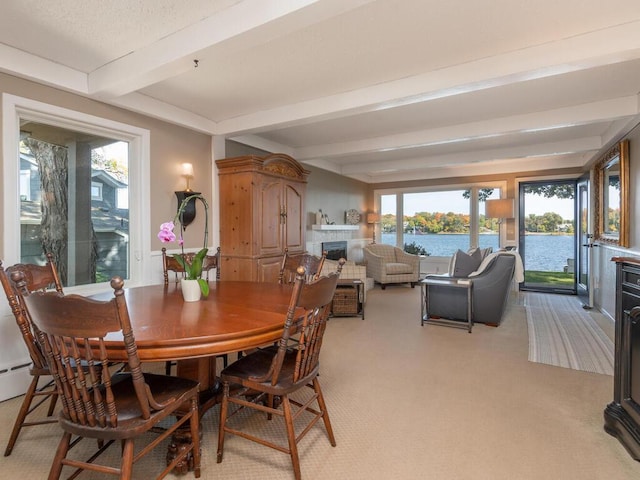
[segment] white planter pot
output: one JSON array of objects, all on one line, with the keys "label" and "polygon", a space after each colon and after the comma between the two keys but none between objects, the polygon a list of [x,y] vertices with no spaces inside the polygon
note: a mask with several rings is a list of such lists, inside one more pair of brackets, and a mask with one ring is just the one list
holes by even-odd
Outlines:
[{"label": "white planter pot", "polygon": [[197,280],[193,280],[181,279],[181,286],[184,302],[194,302],[199,301],[201,297],[201,293],[200,286]]}]

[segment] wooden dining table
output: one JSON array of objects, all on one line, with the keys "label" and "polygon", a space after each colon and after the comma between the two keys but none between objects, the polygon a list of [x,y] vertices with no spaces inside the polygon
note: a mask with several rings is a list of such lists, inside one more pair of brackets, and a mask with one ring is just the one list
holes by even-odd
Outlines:
[{"label": "wooden dining table", "polygon": [[[281,338],[293,286],[273,283],[234,281],[210,282],[210,294],[196,302],[184,302],[179,283],[125,288],[125,296],[139,357],[142,362],[165,362],[169,360],[177,360],[177,375],[199,381],[200,385],[199,412],[200,418],[213,406],[221,401],[222,389],[216,374],[216,356],[247,350],[272,343]],[[127,354],[121,333],[106,336],[106,346],[111,360],[127,361]],[[189,430],[185,429],[174,434],[172,443],[168,446],[167,465],[176,457],[177,450],[190,443]],[[192,467],[186,462],[177,465],[173,473],[184,474]],[[113,291],[92,295],[95,300],[107,300],[113,297]]]},{"label": "wooden dining table", "polygon": [[[144,362],[163,362],[169,360],[177,360],[177,375],[200,381],[200,404],[201,416],[219,400],[220,390],[215,371],[215,360],[218,355],[247,350],[272,343],[281,337],[293,286],[273,283],[234,281],[210,282],[210,294],[196,302],[184,302],[179,283],[125,288],[125,296],[140,360]],[[107,335],[106,344],[110,359],[126,361],[128,357],[120,333]],[[91,297],[100,300],[112,298],[114,292],[105,292]]]}]

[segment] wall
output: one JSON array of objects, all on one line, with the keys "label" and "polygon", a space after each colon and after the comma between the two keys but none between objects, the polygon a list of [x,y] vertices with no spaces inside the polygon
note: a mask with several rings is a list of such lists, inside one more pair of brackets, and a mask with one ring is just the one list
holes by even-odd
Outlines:
[{"label": "wall", "polygon": [[[152,186],[151,190],[149,226],[152,233],[151,250],[160,250],[161,244],[155,235],[160,224],[173,218],[177,207],[177,201],[173,192],[185,189],[185,180],[180,175],[180,165],[183,161],[192,163],[197,177],[191,181],[191,188],[210,196],[211,189],[211,136],[174,125],[63,91],[0,73],[0,93],[8,93],[19,96],[146,129],[150,131],[151,142],[150,147],[151,165],[149,182]],[[198,247],[202,239],[186,235],[185,240],[187,247]],[[201,214],[193,225],[201,230],[205,227]],[[5,257],[4,246],[0,237],[0,259]],[[2,221],[3,208],[0,208],[0,221]],[[217,203],[217,199],[211,198],[211,202]],[[0,150],[2,147],[2,139],[0,135]]]},{"label": "wall", "polygon": [[[145,259],[155,265],[153,278],[147,281],[162,281],[159,251],[162,245],[156,236],[160,224],[172,219],[177,209],[177,202],[174,191],[185,189],[185,179],[179,176],[181,162],[192,162],[197,177],[190,183],[193,189],[204,193],[210,200],[213,209],[217,209],[217,197],[212,196],[211,136],[203,134],[63,91],[0,73],[0,95],[6,93],[150,130],[150,176],[148,180],[150,185],[150,209],[147,226],[151,233],[151,252],[146,252]],[[26,368],[30,362],[29,357],[6,301],[0,303],[0,400],[24,393],[30,379]],[[187,247],[199,247],[203,237],[186,233],[185,242]],[[197,231],[202,231],[205,222],[200,211],[192,227]],[[0,235],[0,260],[8,256]],[[0,223],[4,224],[4,206],[0,195]],[[17,158],[4,158],[0,161],[17,161]],[[2,149],[2,135],[0,135],[0,152]],[[12,369],[20,364],[25,368]],[[211,242],[217,242],[217,235]],[[2,178],[3,182],[10,180]]]},{"label": "wall", "polygon": [[640,224],[637,220],[640,212],[640,195],[638,195],[640,183],[640,125],[638,125],[625,137],[629,142],[629,230],[629,248],[623,248],[604,243],[598,243],[598,247],[593,249],[593,255],[594,259],[592,273],[594,277],[594,303],[601,311],[613,319],[615,315],[615,284],[616,278],[615,263],[610,260],[616,256],[640,258]]},{"label": "wall", "polygon": [[[311,166],[305,166],[310,172],[307,188],[306,204],[307,218],[307,251],[319,256],[322,252],[321,243],[327,241],[344,240],[348,242],[347,259],[359,263],[364,260],[362,249],[366,244],[371,243],[372,229],[366,222],[366,215],[368,211],[372,211],[373,204],[372,189],[368,184]],[[312,228],[316,221],[316,214],[319,210],[328,215],[330,221],[338,225],[346,224],[345,215],[348,209],[355,209],[360,212],[361,218],[358,230],[337,230],[317,231]]]}]

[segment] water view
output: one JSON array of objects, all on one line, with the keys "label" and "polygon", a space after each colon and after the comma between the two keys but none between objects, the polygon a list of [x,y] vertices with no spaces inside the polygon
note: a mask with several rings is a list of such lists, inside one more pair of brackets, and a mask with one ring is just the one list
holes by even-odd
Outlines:
[{"label": "water view", "polygon": [[[526,239],[524,263],[527,270],[546,271],[558,271],[562,272],[568,258],[574,258],[574,239],[572,235],[527,235]],[[465,251],[469,249],[469,237],[466,235],[448,234],[422,235],[404,234],[404,243],[415,243],[425,248],[430,255],[437,256],[451,256],[458,249]],[[492,246],[495,252],[498,247],[498,235],[480,235],[480,243],[482,247]],[[395,233],[382,233],[382,243],[395,244]]]}]

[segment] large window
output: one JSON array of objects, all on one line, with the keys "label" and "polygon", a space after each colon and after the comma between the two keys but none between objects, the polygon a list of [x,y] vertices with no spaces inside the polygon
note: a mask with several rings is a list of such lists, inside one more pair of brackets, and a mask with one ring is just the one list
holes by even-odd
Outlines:
[{"label": "large window", "polygon": [[149,146],[149,131],[22,98],[3,94],[4,146],[3,174],[6,179],[16,178],[15,182],[5,181],[4,202],[4,221],[17,227],[3,229],[6,264],[18,262],[43,263],[45,250],[53,255],[66,287],[107,282],[114,275],[122,276],[132,284],[145,281],[145,272],[150,269],[144,265],[142,251],[149,251],[150,237],[146,221],[140,220],[149,216],[148,156]]},{"label": "large window", "polygon": [[20,184],[20,262],[42,264],[46,261],[45,252],[53,255],[63,286],[73,286],[104,282],[117,275],[129,279],[129,210],[118,208],[118,189],[128,189],[128,143],[60,128],[54,125],[24,121],[21,124],[19,158],[21,178],[28,173],[28,181]]},{"label": "large window", "polygon": [[378,194],[381,217],[381,242],[396,245],[406,249],[434,256],[452,256],[457,249],[466,250],[473,246],[490,247],[497,251],[499,243],[499,225],[496,219],[487,219],[484,215],[484,203],[486,199],[500,198],[500,185],[489,185],[441,190],[382,193]]}]

